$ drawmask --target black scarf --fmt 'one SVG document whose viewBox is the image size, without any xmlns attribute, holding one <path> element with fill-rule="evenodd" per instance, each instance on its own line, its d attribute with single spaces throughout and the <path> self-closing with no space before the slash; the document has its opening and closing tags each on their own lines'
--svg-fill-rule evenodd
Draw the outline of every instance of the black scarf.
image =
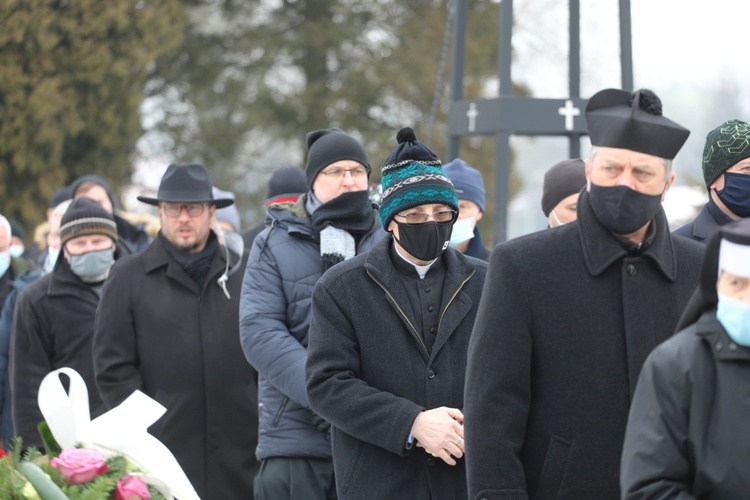
<svg viewBox="0 0 750 500">
<path fill-rule="evenodd" d="M 373 225 L 375 212 L 369 199 L 369 193 L 365 190 L 344 193 L 318 207 L 311 215 L 311 221 L 316 236 L 321 246 L 321 269 L 323 273 L 335 264 L 354 256 L 356 252 L 356 246 L 361 238 L 369 232 Z"/>
<path fill-rule="evenodd" d="M 191 253 L 187 251 L 179 249 L 168 240 L 161 231 L 157 234 L 166 251 L 202 289 L 215 254 L 219 247 L 218 239 L 212 230 L 210 231 L 207 242 L 203 250 L 196 253 Z"/>
</svg>

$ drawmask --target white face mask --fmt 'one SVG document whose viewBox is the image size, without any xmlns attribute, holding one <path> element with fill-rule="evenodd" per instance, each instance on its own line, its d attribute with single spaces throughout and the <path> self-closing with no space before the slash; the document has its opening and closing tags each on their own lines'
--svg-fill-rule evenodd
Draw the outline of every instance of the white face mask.
<svg viewBox="0 0 750 500">
<path fill-rule="evenodd" d="M 14 244 L 16 245 L 11 245 L 9 249 L 10 255 L 17 258 L 22 256 L 25 249 L 26 248 L 22 245 Z"/>
<path fill-rule="evenodd" d="M 55 249 L 48 246 L 48 254 L 43 267 L 45 273 L 49 273 L 53 270 L 60 252 L 59 248 Z"/>
<path fill-rule="evenodd" d="M 0 276 L 3 276 L 7 271 L 10 266 L 11 260 L 11 254 L 7 251 L 0 253 Z"/>
<path fill-rule="evenodd" d="M 558 226 L 561 226 L 567 224 L 567 222 L 561 222 L 554 211 L 553 209 L 552 212 L 551 212 Z M 556 225 L 555 227 L 557 227 Z"/>
<path fill-rule="evenodd" d="M 474 234 L 474 229 L 476 225 L 476 219 L 469 217 L 471 218 L 459 219 L 454 223 L 450 241 L 450 246 L 455 246 L 465 242 L 473 238 Z"/>
</svg>

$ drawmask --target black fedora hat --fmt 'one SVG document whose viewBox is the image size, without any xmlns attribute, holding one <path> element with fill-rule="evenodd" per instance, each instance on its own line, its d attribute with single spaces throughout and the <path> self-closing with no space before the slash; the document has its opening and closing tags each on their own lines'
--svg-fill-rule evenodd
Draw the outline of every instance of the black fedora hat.
<svg viewBox="0 0 750 500">
<path fill-rule="evenodd" d="M 170 164 L 162 178 L 159 186 L 156 198 L 137 196 L 138 200 L 151 205 L 156 205 L 160 202 L 179 203 L 214 203 L 218 209 L 234 204 L 234 200 L 226 198 L 214 199 L 212 193 L 212 184 L 207 171 L 203 165 L 197 164 Z"/>
</svg>

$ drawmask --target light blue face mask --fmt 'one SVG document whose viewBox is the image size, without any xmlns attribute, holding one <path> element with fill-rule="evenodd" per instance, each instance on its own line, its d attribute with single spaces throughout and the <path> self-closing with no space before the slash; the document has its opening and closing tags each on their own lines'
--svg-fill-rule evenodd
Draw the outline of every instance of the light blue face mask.
<svg viewBox="0 0 750 500">
<path fill-rule="evenodd" d="M 750 302 L 740 300 L 718 293 L 717 318 L 727 332 L 731 339 L 741 346 L 750 347 Z"/>
<path fill-rule="evenodd" d="M 450 240 L 450 246 L 456 246 L 473 238 L 474 234 L 474 229 L 476 225 L 476 220 L 473 218 L 458 219 L 454 224 Z"/>
<path fill-rule="evenodd" d="M 8 251 L 0 253 L 0 276 L 3 276 L 6 272 L 10 266 L 11 258 L 10 253 Z"/>
<path fill-rule="evenodd" d="M 72 272 L 81 278 L 82 281 L 89 283 L 94 283 L 102 281 L 107 277 L 110 268 L 114 262 L 113 250 L 110 248 L 107 249 L 87 252 L 79 255 L 71 255 L 71 260 L 70 265 Z"/>
</svg>

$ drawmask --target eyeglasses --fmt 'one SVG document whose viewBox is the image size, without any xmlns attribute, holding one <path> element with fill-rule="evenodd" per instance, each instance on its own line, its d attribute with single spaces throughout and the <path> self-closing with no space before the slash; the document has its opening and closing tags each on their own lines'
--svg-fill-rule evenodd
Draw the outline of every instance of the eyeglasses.
<svg viewBox="0 0 750 500">
<path fill-rule="evenodd" d="M 197 217 L 203 214 L 206 204 L 199 203 L 189 204 L 167 204 L 165 203 L 161 205 L 164 212 L 167 216 L 172 218 L 179 217 L 179 216 L 184 208 L 190 217 Z"/>
<path fill-rule="evenodd" d="M 347 171 L 349 172 L 352 178 L 361 178 L 367 175 L 367 170 L 363 167 L 356 167 L 347 169 L 343 168 L 337 167 L 326 170 L 321 171 L 320 173 L 329 177 L 330 178 L 339 179 L 344 177 Z"/>
<path fill-rule="evenodd" d="M 396 215 L 405 219 L 407 224 L 421 224 L 427 222 L 431 218 L 438 223 L 446 223 L 451 222 L 455 219 L 457 212 L 454 210 L 446 210 L 432 213 L 422 212 L 412 212 L 405 214 L 396 214 Z"/>
</svg>

